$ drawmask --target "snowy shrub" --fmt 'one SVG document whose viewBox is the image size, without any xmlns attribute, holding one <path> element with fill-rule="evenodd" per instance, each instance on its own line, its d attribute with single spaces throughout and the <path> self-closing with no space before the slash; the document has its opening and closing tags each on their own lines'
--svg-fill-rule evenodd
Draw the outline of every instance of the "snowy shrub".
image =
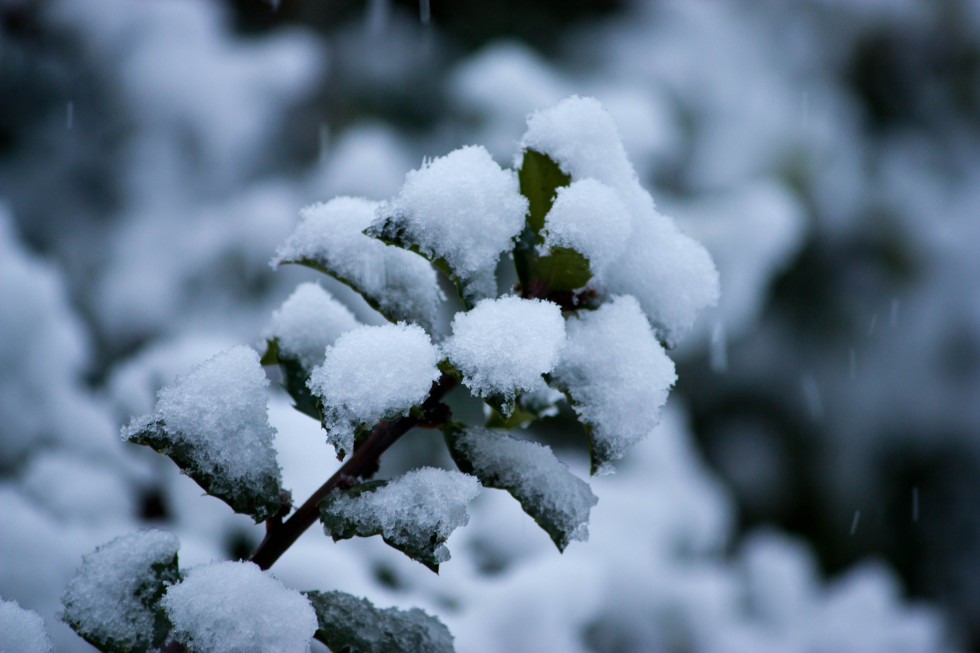
<svg viewBox="0 0 980 653">
<path fill-rule="evenodd" d="M 501 168 L 481 146 L 468 146 L 422 164 L 388 203 L 345 197 L 307 208 L 295 233 L 279 249 L 273 264 L 299 264 L 326 273 L 356 291 L 391 324 L 364 326 L 322 287 L 305 283 L 274 314 L 263 356 L 243 345 L 216 355 L 160 392 L 155 412 L 132 420 L 122 437 L 165 454 L 208 493 L 267 527 L 266 536 L 247 561 L 179 569 L 176 538 L 152 531 L 116 540 L 88 556 L 65 596 L 65 619 L 85 639 L 105 651 L 144 651 L 164 643 L 194 651 L 303 651 L 314 637 L 334 651 L 449 651 L 453 641 L 444 625 L 419 610 L 379 609 L 362 599 L 336 591 L 295 592 L 266 572 L 317 519 L 333 540 L 380 535 L 384 542 L 434 571 L 451 558 L 446 539 L 470 520 L 467 507 L 483 487 L 506 490 L 561 550 L 588 537 L 589 512 L 598 502 L 590 487 L 546 446 L 532 441 L 519 429 L 556 413 L 556 402 L 567 399 L 589 439 L 592 473 L 608 473 L 629 448 L 653 430 L 677 375 L 665 350 L 691 328 L 698 313 L 718 298 L 718 275 L 707 252 L 657 209 L 629 162 L 613 121 L 595 99 L 573 97 L 530 116 L 515 170 Z M 297 410 L 319 421 L 343 465 L 297 509 L 282 483 L 262 366 L 276 369 Z M 415 427 L 439 430 L 458 472 L 423 466 L 389 480 L 374 480 L 382 453 Z M 445 403 L 451 392 L 467 393 L 485 407 L 483 424 L 464 423 Z M 511 264 L 517 283 L 502 290 L 497 272 Z M 452 300 L 463 307 L 445 327 Z M 447 298 L 440 285 L 455 288 L 458 298 Z"/>
</svg>

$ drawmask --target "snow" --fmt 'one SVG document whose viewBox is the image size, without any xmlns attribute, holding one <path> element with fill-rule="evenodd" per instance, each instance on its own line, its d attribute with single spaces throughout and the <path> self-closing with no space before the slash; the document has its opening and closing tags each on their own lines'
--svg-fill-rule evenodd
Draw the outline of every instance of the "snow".
<svg viewBox="0 0 980 653">
<path fill-rule="evenodd" d="M 124 647 L 137 648 L 148 646 L 151 642 L 156 616 L 153 610 L 142 602 L 151 597 L 157 583 L 162 582 L 153 567 L 174 564 L 180 543 L 173 534 L 156 530 L 146 530 L 116 538 L 84 557 L 80 569 L 68 584 L 63 599 L 65 621 L 76 625 L 88 639 L 104 642 L 113 641 Z"/>
<path fill-rule="evenodd" d="M 460 434 L 454 444 L 472 465 L 474 473 L 484 484 L 510 491 L 532 516 L 540 515 L 546 520 L 555 524 L 558 533 L 559 547 L 563 549 L 569 540 L 588 540 L 588 523 L 590 510 L 598 501 L 587 483 L 572 474 L 547 446 L 513 437 L 499 431 L 475 427 Z"/>
<path fill-rule="evenodd" d="M 456 528 L 466 525 L 470 519 L 466 507 L 479 493 L 480 485 L 476 478 L 459 472 L 425 467 L 408 472 L 375 491 L 363 493 L 355 497 L 339 496 L 329 506 L 329 514 L 357 524 L 362 532 L 380 532 L 385 539 L 406 550 L 424 550 L 432 545 L 432 541 L 441 542 L 448 538 Z M 434 559 L 438 564 L 450 559 L 449 549 L 440 542 L 434 549 Z"/>
<path fill-rule="evenodd" d="M 41 451 L 32 456 L 22 473 L 21 484 L 24 492 L 62 520 L 92 524 L 123 520 L 136 514 L 136 499 L 132 487 L 121 478 L 117 471 L 104 463 L 98 463 L 63 450 L 54 449 Z"/>
<path fill-rule="evenodd" d="M 325 350 L 342 334 L 358 327 L 359 323 L 349 309 L 335 299 L 317 283 L 306 282 L 300 285 L 278 310 L 273 313 L 271 323 L 266 332 L 266 338 L 277 338 L 280 355 L 297 359 L 306 370 L 311 370 L 323 360 Z"/>
<path fill-rule="evenodd" d="M 572 96 L 549 108 L 536 111 L 527 118 L 527 130 L 521 142 L 522 149 L 530 149 L 548 155 L 574 180 L 593 178 L 609 185 L 617 190 L 638 188 L 636 173 L 630 163 L 613 119 L 596 98 Z"/>
<path fill-rule="evenodd" d="M 593 275 L 601 276 L 603 271 L 621 255 L 630 236 L 631 218 L 627 208 L 614 190 L 608 186 L 592 178 L 586 178 L 559 188 L 554 203 L 545 217 L 544 234 L 544 251 L 557 247 L 573 248 L 588 258 Z"/>
<path fill-rule="evenodd" d="M 362 233 L 374 220 L 378 203 L 361 198 L 339 197 L 328 202 L 312 205 L 302 210 L 300 223 L 294 232 L 278 250 L 272 262 L 274 266 L 308 260 L 350 284 L 384 315 L 395 320 L 416 321 L 429 329 L 436 322 L 438 309 L 444 297 L 438 286 L 435 271 L 424 259 L 410 252 L 383 243 Z"/>
<path fill-rule="evenodd" d="M 435 159 L 425 161 L 422 167 L 407 174 L 402 189 L 395 198 L 381 206 L 378 211 L 379 222 L 388 218 L 408 242 L 418 245 L 420 251 L 427 256 L 444 259 L 454 274 L 462 280 L 469 298 L 496 296 L 495 268 L 500 255 L 513 247 L 513 241 L 523 228 L 528 202 L 520 193 L 516 172 L 501 169 L 483 146 L 467 146 Z"/>
<path fill-rule="evenodd" d="M 53 646 L 45 628 L 43 620 L 37 613 L 22 608 L 14 601 L 7 601 L 0 598 L 0 653 L 51 653 Z"/>
<path fill-rule="evenodd" d="M 159 392 L 156 413 L 135 420 L 122 431 L 125 440 L 135 435 L 156 420 L 162 420 L 167 434 L 177 446 L 187 449 L 196 466 L 214 479 L 214 493 L 237 493 L 243 489 L 252 495 L 262 496 L 267 479 L 280 477 L 273 441 L 276 431 L 268 424 L 267 407 L 269 382 L 260 363 L 258 354 L 250 347 L 238 345 L 209 359 Z"/>
<path fill-rule="evenodd" d="M 316 615 L 308 600 L 300 593 L 287 587 L 253 563 L 227 561 L 194 568 L 187 572 L 183 581 L 169 588 L 162 602 L 173 625 L 172 637 L 196 653 L 307 653 L 317 626 Z"/>
<path fill-rule="evenodd" d="M 626 249 L 597 281 L 609 295 L 630 294 L 635 296 L 663 339 L 672 345 L 691 328 L 701 310 L 716 303 L 719 295 L 718 275 L 710 256 L 700 244 L 679 230 L 673 220 L 657 211 L 652 198 L 641 185 L 625 151 L 612 118 L 596 99 L 573 96 L 550 108 L 533 113 L 528 119 L 528 128 L 522 140 L 522 147 L 549 155 L 574 182 L 592 178 L 607 185 L 617 193 L 629 212 L 631 224 Z"/>
<path fill-rule="evenodd" d="M 308 382 L 309 389 L 323 402 L 324 423 L 329 441 L 336 447 L 339 455 L 345 455 L 353 450 L 355 432 L 358 427 L 371 426 L 381 420 L 404 414 L 427 398 L 432 384 L 441 375 L 437 366 L 440 353 L 420 326 L 400 323 L 395 325 L 367 326 L 342 334 L 327 350 L 323 364 L 314 369 Z"/>
<path fill-rule="evenodd" d="M 517 392 L 538 389 L 542 375 L 550 372 L 558 361 L 559 353 L 565 343 L 565 324 L 558 305 L 546 301 L 525 299 L 514 296 L 505 296 L 500 298 L 480 300 L 471 311 L 457 313 L 452 322 L 452 335 L 443 343 L 443 349 L 450 361 L 463 375 L 463 383 L 479 396 L 501 395 L 511 400 Z"/>
<path fill-rule="evenodd" d="M 567 389 L 573 400 L 573 407 L 581 419 L 592 427 L 594 462 L 599 462 L 600 472 L 612 471 L 609 462 L 622 457 L 627 449 L 649 433 L 659 422 L 660 411 L 676 378 L 674 365 L 656 339 L 636 299 L 622 295 L 592 312 L 583 314 L 567 322 L 568 342 L 553 375 L 559 385 Z"/>
<path fill-rule="evenodd" d="M 655 212 L 647 219 L 634 221 L 627 249 L 614 266 L 610 267 L 604 279 L 606 289 L 612 294 L 630 294 L 635 296 L 661 337 L 672 347 L 693 327 L 701 311 L 717 302 L 720 290 L 718 274 L 710 256 L 701 244 L 680 231 L 670 219 Z"/>
</svg>

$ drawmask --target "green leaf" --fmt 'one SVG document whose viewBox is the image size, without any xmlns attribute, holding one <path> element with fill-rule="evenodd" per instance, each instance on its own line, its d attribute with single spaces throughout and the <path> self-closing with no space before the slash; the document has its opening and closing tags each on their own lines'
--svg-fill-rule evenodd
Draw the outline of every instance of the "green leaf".
<svg viewBox="0 0 980 653">
<path fill-rule="evenodd" d="M 521 193 L 529 200 L 529 209 L 526 226 L 515 250 L 515 262 L 519 279 L 527 294 L 534 296 L 544 296 L 549 292 L 565 292 L 577 290 L 586 286 L 592 275 L 588 259 L 580 253 L 570 248 L 554 248 L 545 256 L 538 251 L 544 242 L 543 233 L 546 215 L 551 208 L 558 189 L 570 184 L 572 178 L 563 172 L 555 161 L 546 155 L 531 149 L 525 150 L 519 176 Z"/>
<path fill-rule="evenodd" d="M 587 526 L 590 510 L 598 502 L 587 483 L 573 475 L 548 447 L 508 435 L 504 432 L 482 428 L 467 428 L 454 423 L 443 430 L 451 455 L 462 472 L 475 475 L 484 486 L 505 490 L 517 500 L 523 509 L 551 538 L 561 552 L 573 540 L 584 540 L 587 536 Z"/>
<path fill-rule="evenodd" d="M 309 416 L 318 421 L 322 421 L 322 414 L 318 399 L 312 394 L 307 385 L 310 374 L 296 357 L 284 356 L 279 348 L 277 338 L 267 340 L 267 348 L 261 359 L 261 364 L 265 366 L 277 365 L 282 375 L 284 387 L 293 400 L 295 409 L 304 414 Z"/>
<path fill-rule="evenodd" d="M 126 438 L 131 442 L 147 446 L 171 458 L 183 472 L 194 480 L 209 494 L 224 501 L 236 512 L 251 515 L 257 524 L 276 515 L 291 502 L 289 493 L 282 488 L 279 476 L 271 473 L 263 474 L 253 483 L 243 483 L 230 478 L 223 468 L 205 464 L 193 446 L 178 433 L 172 433 L 162 419 L 151 419 L 130 430 Z"/>
<path fill-rule="evenodd" d="M 305 592 L 317 615 L 318 625 L 315 638 L 335 653 L 450 653 L 454 651 L 453 638 L 448 629 L 436 618 L 417 608 L 406 610 L 377 608 L 367 600 L 338 591 L 322 592 Z"/>
<path fill-rule="evenodd" d="M 546 155 L 528 148 L 523 154 L 523 159 L 519 173 L 520 191 L 529 200 L 529 211 L 526 224 L 535 237 L 536 241 L 540 243 L 540 234 L 543 229 L 546 215 L 551 208 L 558 188 L 571 184 L 571 177 L 560 169 L 559 165 Z"/>
</svg>

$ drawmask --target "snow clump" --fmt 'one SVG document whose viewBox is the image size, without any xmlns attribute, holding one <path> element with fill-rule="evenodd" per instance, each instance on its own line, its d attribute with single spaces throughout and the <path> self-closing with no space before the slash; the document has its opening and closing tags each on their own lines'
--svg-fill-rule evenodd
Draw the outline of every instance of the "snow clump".
<svg viewBox="0 0 980 653">
<path fill-rule="evenodd" d="M 551 371 L 558 362 L 559 354 L 565 343 L 565 324 L 558 306 L 552 302 L 505 296 L 497 299 L 483 299 L 470 311 L 457 313 L 452 322 L 452 335 L 445 341 L 443 348 L 450 361 L 463 375 L 463 383 L 479 396 L 500 395 L 512 400 L 517 392 L 538 389 L 542 375 Z"/>
<path fill-rule="evenodd" d="M 306 370 L 310 370 L 323 361 L 326 348 L 344 333 L 358 327 L 359 323 L 349 309 L 335 299 L 317 283 L 308 282 L 299 285 L 281 307 L 273 313 L 271 323 L 267 331 L 267 337 L 277 339 L 280 355 L 297 359 Z"/>
<path fill-rule="evenodd" d="M 657 424 L 671 386 L 676 380 L 675 366 L 656 339 L 636 299 L 628 295 L 616 298 L 593 312 L 586 312 L 567 322 L 568 342 L 553 375 L 558 384 L 570 393 L 575 411 L 591 428 L 593 465 L 600 472 L 612 472 L 610 461 L 621 458 L 627 449 L 649 433 Z"/>
<path fill-rule="evenodd" d="M 84 556 L 81 567 L 68 585 L 63 597 L 64 619 L 89 641 L 112 643 L 122 650 L 145 649 L 152 645 L 151 639 L 157 627 L 157 617 L 151 604 L 154 596 L 166 578 L 156 571 L 170 565 L 175 567 L 179 544 L 174 534 L 156 530 L 147 530 L 117 538 Z"/>
<path fill-rule="evenodd" d="M 316 614 L 308 599 L 298 592 L 287 587 L 253 563 L 225 561 L 191 569 L 182 582 L 169 588 L 162 602 L 173 625 L 173 638 L 197 653 L 307 653 L 317 628 Z"/>
<path fill-rule="evenodd" d="M 439 378 L 439 352 L 421 326 L 400 324 L 366 326 L 344 333 L 327 349 L 323 364 L 313 369 L 307 386 L 323 402 L 323 421 L 329 440 L 337 449 L 338 455 L 343 456 L 352 451 L 356 429 L 407 412 L 427 398 L 433 382 Z"/>
<path fill-rule="evenodd" d="M 409 242 L 418 246 L 421 253 L 435 259 L 444 259 L 452 271 L 463 283 L 467 295 L 472 298 L 496 296 L 495 267 L 501 254 L 511 249 L 515 238 L 523 230 L 528 203 L 520 191 L 515 171 L 501 169 L 483 146 L 466 146 L 441 157 L 426 161 L 420 169 L 409 172 L 398 196 L 378 209 L 379 224 L 388 221 Z"/>
<path fill-rule="evenodd" d="M 35 612 L 21 608 L 15 601 L 6 601 L 0 598 L 0 653 L 51 653 L 53 645 L 44 625 L 43 619 Z"/>
</svg>

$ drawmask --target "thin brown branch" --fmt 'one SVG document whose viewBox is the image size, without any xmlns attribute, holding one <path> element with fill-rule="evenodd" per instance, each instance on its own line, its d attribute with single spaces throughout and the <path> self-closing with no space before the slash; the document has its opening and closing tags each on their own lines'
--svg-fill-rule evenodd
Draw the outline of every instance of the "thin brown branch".
<svg viewBox="0 0 980 653">
<path fill-rule="evenodd" d="M 408 431 L 417 426 L 433 427 L 440 421 L 432 418 L 442 414 L 441 399 L 458 384 L 450 375 L 443 375 L 434 385 L 422 407 L 422 416 L 410 415 L 379 423 L 360 446 L 354 452 L 349 460 L 318 489 L 286 520 L 270 526 L 265 537 L 249 559 L 263 569 L 269 569 L 308 528 L 319 519 L 319 504 L 330 492 L 355 478 L 368 479 L 376 473 L 381 455 Z"/>
</svg>

